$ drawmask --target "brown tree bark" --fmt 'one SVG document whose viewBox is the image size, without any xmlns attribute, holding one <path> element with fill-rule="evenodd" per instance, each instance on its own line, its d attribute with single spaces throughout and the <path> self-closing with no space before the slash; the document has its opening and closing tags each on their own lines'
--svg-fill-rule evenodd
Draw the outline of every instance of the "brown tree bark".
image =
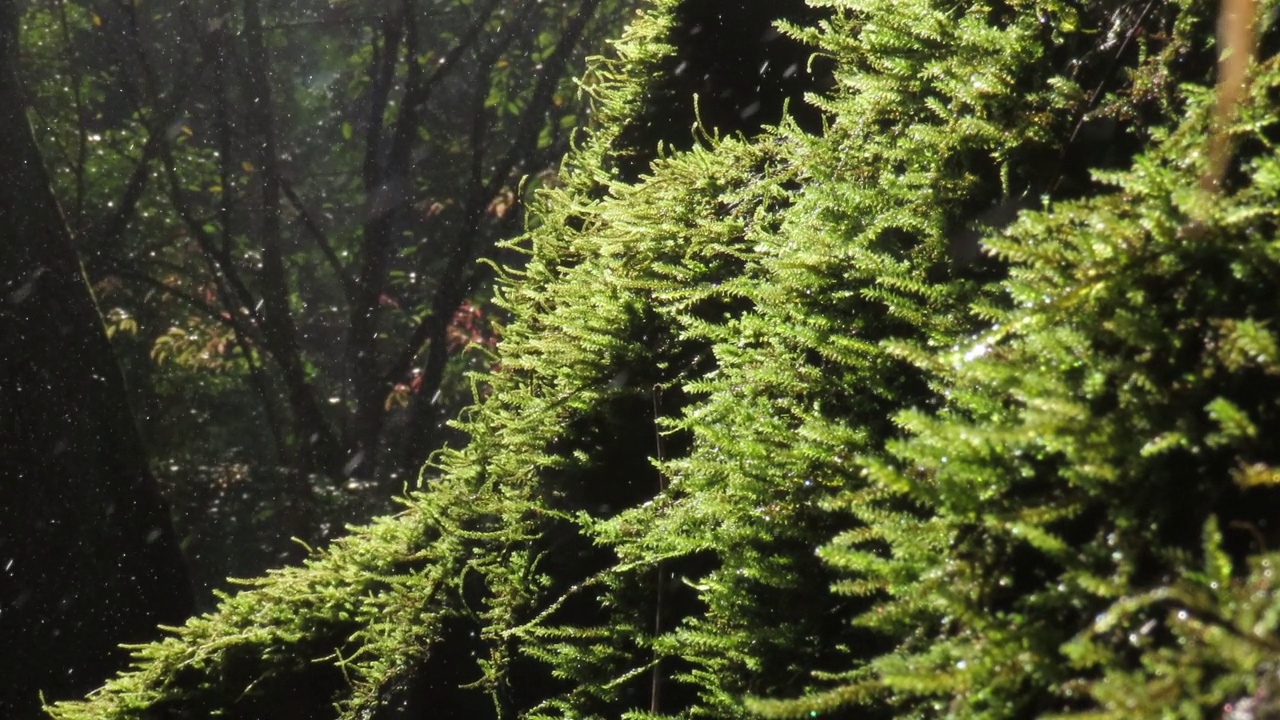
<svg viewBox="0 0 1280 720">
<path fill-rule="evenodd" d="M 0 647 L 10 659 L 0 677 L 0 718 L 39 717 L 39 693 L 49 700 L 77 696 L 95 687 L 122 666 L 127 656 L 118 645 L 155 638 L 157 623 L 179 623 L 192 609 L 191 590 L 167 510 L 146 464 L 146 454 L 129 409 L 125 387 L 29 123 L 17 68 L 18 11 L 14 3 L 0 3 L 0 493 Z"/>
</svg>

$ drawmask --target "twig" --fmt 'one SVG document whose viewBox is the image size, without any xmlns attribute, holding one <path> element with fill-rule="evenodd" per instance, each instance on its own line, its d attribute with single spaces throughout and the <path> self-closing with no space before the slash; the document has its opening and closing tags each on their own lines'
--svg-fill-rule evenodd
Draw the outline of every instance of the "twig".
<svg viewBox="0 0 1280 720">
<path fill-rule="evenodd" d="M 1217 41 L 1219 54 L 1213 123 L 1207 146 L 1208 167 L 1201 179 L 1201 188 L 1208 193 L 1219 193 L 1227 171 L 1234 145 L 1230 133 L 1230 126 L 1248 86 L 1248 70 L 1256 50 L 1256 33 L 1257 7 L 1256 0 L 1222 0 L 1217 27 Z"/>
</svg>

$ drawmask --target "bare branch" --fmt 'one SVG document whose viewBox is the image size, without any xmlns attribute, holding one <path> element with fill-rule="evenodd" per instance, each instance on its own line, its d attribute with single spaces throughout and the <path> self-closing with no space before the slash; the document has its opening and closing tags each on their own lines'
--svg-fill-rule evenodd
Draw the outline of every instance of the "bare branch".
<svg viewBox="0 0 1280 720">
<path fill-rule="evenodd" d="M 297 193 L 291 182 L 280 175 L 274 163 L 267 170 L 275 175 L 284 195 L 301 220 L 305 229 L 310 234 L 343 287 L 344 294 L 349 304 L 355 302 L 357 290 L 356 281 L 342 264 L 326 234 Z"/>
<path fill-rule="evenodd" d="M 476 261 L 477 229 L 491 199 L 509 179 L 521 159 L 527 157 L 536 145 L 545 114 L 570 57 L 587 25 L 600 4 L 600 0 L 584 0 L 544 65 L 544 70 L 522 117 L 516 139 L 483 186 L 476 188 L 468 203 L 466 232 L 462 236 L 469 241 L 452 254 L 433 299 L 431 310 L 417 326 L 395 362 L 389 367 L 385 377 L 386 382 L 394 383 L 404 377 L 427 341 L 437 341 L 442 337 L 455 309 L 470 291 L 476 274 L 468 268 Z"/>
<path fill-rule="evenodd" d="M 219 44 L 222 40 L 222 31 L 214 29 L 209 31 L 202 37 L 200 57 L 189 75 L 176 85 L 167 98 L 153 98 L 152 106 L 158 108 L 151 123 L 146 126 L 147 138 L 137 163 L 112 214 L 94 223 L 89 232 L 100 242 L 109 245 L 120 239 L 132 218 L 147 186 L 151 170 L 151 164 L 159 155 L 169 140 L 168 131 L 182 109 L 193 89 L 199 85 L 207 68 L 214 58 Z"/>
</svg>

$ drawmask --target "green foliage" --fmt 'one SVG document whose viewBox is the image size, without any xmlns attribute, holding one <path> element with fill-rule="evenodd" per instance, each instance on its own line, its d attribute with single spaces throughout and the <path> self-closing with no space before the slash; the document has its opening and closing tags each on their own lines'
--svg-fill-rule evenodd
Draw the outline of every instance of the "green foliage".
<svg viewBox="0 0 1280 720">
<path fill-rule="evenodd" d="M 459 632 L 478 637 L 469 692 L 489 695 L 497 717 L 1184 717 L 1263 711 L 1275 703 L 1280 607 L 1275 554 L 1280 380 L 1276 138 L 1280 61 L 1263 59 L 1230 131 L 1239 154 L 1221 194 L 1200 188 L 1211 121 L 1209 8 L 1202 3 L 955 3 L 826 0 L 824 23 L 786 29 L 838 61 L 821 138 L 785 123 L 754 138 L 700 135 L 690 152 L 658 152 L 641 179 L 627 182 L 612 168 L 656 152 L 620 141 L 617 129 L 643 106 L 649 74 L 673 49 L 674 0 L 654 3 L 584 81 L 601 125 L 566 161 L 561 185 L 540 190 L 523 269 L 504 272 L 498 297 L 510 313 L 494 372 L 474 377 L 480 401 L 460 421 L 471 442 L 440 454 L 402 516 L 374 524 L 298 569 L 272 575 L 162 643 L 139 650 L 140 667 L 85 703 L 56 706 L 55 717 L 148 717 L 147 704 L 216 709 L 240 692 L 267 697 L 269 686 L 216 685 L 242 657 L 262 658 L 253 676 L 277 680 L 337 669 L 332 699 L 351 718 L 459 659 L 447 653 Z M 1121 127 L 1087 166 L 1072 165 L 1093 122 Z"/>
</svg>

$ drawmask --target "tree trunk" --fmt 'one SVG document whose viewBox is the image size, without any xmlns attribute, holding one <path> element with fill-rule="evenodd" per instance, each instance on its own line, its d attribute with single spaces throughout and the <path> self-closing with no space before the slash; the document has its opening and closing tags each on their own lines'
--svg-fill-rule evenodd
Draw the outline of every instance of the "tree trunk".
<svg viewBox="0 0 1280 720">
<path fill-rule="evenodd" d="M 0 717 L 23 718 L 39 716 L 39 692 L 49 700 L 79 695 L 101 684 L 128 657 L 117 645 L 155 638 L 157 623 L 179 623 L 192 609 L 191 589 L 166 508 L 146 464 L 145 452 L 129 409 L 124 384 L 27 119 L 17 69 L 18 12 L 13 2 L 0 4 L 0 266 L 0 493 L 0 646 L 11 660 L 0 678 Z"/>
<path fill-rule="evenodd" d="M 261 212 L 256 230 L 262 245 L 262 269 L 259 276 L 261 290 L 264 340 L 279 365 L 296 425 L 297 444 L 304 469 L 311 472 L 322 472 L 332 477 L 339 477 L 344 460 L 339 442 L 325 418 L 314 390 L 307 377 L 290 302 L 289 282 L 281 245 L 281 189 L 276 167 L 277 160 L 275 124 L 270 77 L 271 59 L 263 34 L 263 24 L 258 0 L 246 0 L 244 4 L 245 26 L 244 31 L 249 61 L 243 68 L 246 86 L 252 99 L 246 114 L 246 126 L 252 140 L 251 157 L 256 168 L 254 191 L 261 197 Z"/>
</svg>

